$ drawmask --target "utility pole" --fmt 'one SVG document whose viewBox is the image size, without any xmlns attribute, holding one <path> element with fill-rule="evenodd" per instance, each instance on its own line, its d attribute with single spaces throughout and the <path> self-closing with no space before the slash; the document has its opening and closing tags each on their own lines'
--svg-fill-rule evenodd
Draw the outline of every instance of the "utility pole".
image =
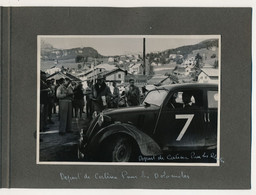
<svg viewBox="0 0 256 195">
<path fill-rule="evenodd" d="M 147 74 L 146 73 L 146 63 L 145 52 L 145 48 L 146 44 L 145 46 L 146 42 L 145 44 L 145 38 L 143 38 L 143 75 Z"/>
</svg>

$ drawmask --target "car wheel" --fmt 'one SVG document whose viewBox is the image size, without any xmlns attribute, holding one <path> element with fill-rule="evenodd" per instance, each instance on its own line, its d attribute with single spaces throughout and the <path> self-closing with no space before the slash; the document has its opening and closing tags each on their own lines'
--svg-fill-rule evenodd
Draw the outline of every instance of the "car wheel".
<svg viewBox="0 0 256 195">
<path fill-rule="evenodd" d="M 104 152 L 104 159 L 105 161 L 118 162 L 127 162 L 131 160 L 132 154 L 132 145 L 131 140 L 125 137 L 117 137 L 117 138 L 109 140 L 109 142 L 104 144 L 105 151 Z"/>
</svg>

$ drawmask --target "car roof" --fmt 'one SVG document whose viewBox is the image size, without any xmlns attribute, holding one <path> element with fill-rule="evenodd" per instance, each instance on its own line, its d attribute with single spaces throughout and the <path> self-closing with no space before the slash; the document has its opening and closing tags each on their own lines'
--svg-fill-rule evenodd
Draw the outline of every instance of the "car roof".
<svg viewBox="0 0 256 195">
<path fill-rule="evenodd" d="M 157 89 L 166 89 L 170 91 L 170 90 L 179 89 L 187 89 L 191 88 L 195 89 L 196 88 L 200 89 L 203 88 L 218 88 L 218 84 L 212 83 L 185 83 L 181 84 L 178 84 L 164 85 L 154 88 Z"/>
</svg>

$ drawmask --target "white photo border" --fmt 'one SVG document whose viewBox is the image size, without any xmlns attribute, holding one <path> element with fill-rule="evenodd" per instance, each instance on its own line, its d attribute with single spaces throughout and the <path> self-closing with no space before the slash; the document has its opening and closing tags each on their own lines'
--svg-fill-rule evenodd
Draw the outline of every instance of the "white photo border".
<svg viewBox="0 0 256 195">
<path fill-rule="evenodd" d="M 38 35 L 37 38 L 37 132 L 36 155 L 36 164 L 43 165 L 108 165 L 113 166 L 111 165 L 132 166 L 134 165 L 139 166 L 206 166 L 211 167 L 220 166 L 221 161 L 220 150 L 220 120 L 221 110 L 220 106 L 221 98 L 221 35 Z M 178 162 L 172 163 L 173 162 L 167 163 L 139 162 L 133 163 L 135 162 L 124 162 L 120 163 L 114 162 L 58 162 L 60 161 L 52 162 L 47 162 L 45 161 L 41 162 L 39 158 L 40 156 L 40 97 L 40 74 L 41 62 L 40 58 L 41 54 L 41 39 L 44 38 L 101 38 L 181 38 L 179 39 L 186 38 L 197 38 L 214 39 L 218 39 L 218 43 L 219 45 L 218 49 L 219 55 L 218 54 L 219 68 L 218 91 L 219 93 L 218 110 L 217 143 L 217 159 L 216 163 L 176 163 Z"/>
</svg>

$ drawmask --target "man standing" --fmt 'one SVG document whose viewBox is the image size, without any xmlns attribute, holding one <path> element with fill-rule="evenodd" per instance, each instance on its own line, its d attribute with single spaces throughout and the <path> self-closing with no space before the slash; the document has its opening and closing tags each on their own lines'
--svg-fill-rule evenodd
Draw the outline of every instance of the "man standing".
<svg viewBox="0 0 256 195">
<path fill-rule="evenodd" d="M 120 93 L 118 88 L 116 82 L 113 82 L 113 106 L 114 108 L 118 108 L 120 96 Z"/>
<path fill-rule="evenodd" d="M 70 82 L 70 80 L 68 79 L 63 79 L 63 78 L 59 80 L 60 85 L 57 90 L 56 95 L 59 100 L 59 110 L 60 118 L 59 133 L 60 135 L 64 135 L 67 132 L 71 132 L 72 124 L 72 107 L 73 91 L 69 90 L 67 88 Z"/>
<path fill-rule="evenodd" d="M 78 112 L 79 110 L 80 118 L 82 118 L 83 109 L 84 105 L 84 99 L 83 88 L 81 83 L 79 83 L 77 87 L 74 90 L 74 95 L 73 106 L 75 109 L 75 118 L 79 117 L 78 116 Z"/>
<path fill-rule="evenodd" d="M 93 94 L 94 100 L 93 104 L 94 110 L 95 111 L 98 113 L 107 108 L 108 103 L 110 99 L 112 96 L 110 89 L 106 84 L 105 81 L 104 77 L 101 75 L 99 75 L 96 83 L 93 87 Z"/>
<path fill-rule="evenodd" d="M 129 85 L 126 89 L 126 101 L 129 107 L 130 106 L 136 106 L 140 105 L 140 91 L 138 87 L 134 85 L 134 79 L 130 79 L 129 81 Z"/>
<path fill-rule="evenodd" d="M 72 105 L 72 119 L 74 116 L 75 106 L 74 105 L 74 91 L 76 87 L 76 83 L 75 82 L 70 80 L 71 79 L 66 78 L 69 82 L 70 83 L 67 88 L 69 93 L 69 94 L 73 94 L 71 97 Z"/>
</svg>

